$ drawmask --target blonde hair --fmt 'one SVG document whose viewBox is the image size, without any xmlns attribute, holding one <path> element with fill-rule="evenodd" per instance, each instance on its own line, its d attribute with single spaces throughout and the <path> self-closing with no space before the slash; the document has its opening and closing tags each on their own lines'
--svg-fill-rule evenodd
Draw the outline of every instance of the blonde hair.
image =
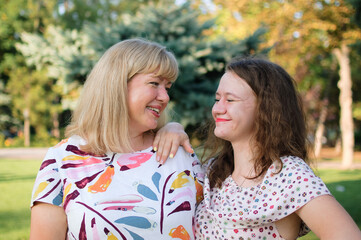
<svg viewBox="0 0 361 240">
<path fill-rule="evenodd" d="M 139 73 L 153 73 L 158 76 L 174 82 L 178 75 L 178 65 L 174 55 L 159 44 L 142 39 L 129 39 L 120 42 L 114 45 L 107 50 L 94 67 L 87 78 L 70 124 L 66 130 L 66 136 L 78 135 L 86 140 L 88 144 L 81 146 L 82 150 L 90 153 L 99 155 L 109 152 L 127 152 L 132 151 L 128 129 L 127 84 L 133 76 Z M 165 125 L 166 119 L 166 111 L 164 111 L 158 121 L 157 129 Z"/>
</svg>

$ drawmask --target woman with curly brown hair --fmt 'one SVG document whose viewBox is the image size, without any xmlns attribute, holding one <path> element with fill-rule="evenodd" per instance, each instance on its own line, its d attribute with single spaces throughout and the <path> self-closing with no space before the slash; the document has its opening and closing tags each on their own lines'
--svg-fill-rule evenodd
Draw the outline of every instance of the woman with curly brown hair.
<svg viewBox="0 0 361 240">
<path fill-rule="evenodd" d="M 321 239 L 361 239 L 361 233 L 352 219 L 331 194 L 320 178 L 316 176 L 308 165 L 306 127 L 301 98 L 296 89 L 295 82 L 283 68 L 266 60 L 248 58 L 246 59 L 236 59 L 227 65 L 226 71 L 220 81 L 215 97 L 215 103 L 212 110 L 213 122 L 205 147 L 205 152 L 210 153 L 206 166 L 207 174 L 204 185 L 204 199 L 197 208 L 196 219 L 196 239 L 294 239 L 305 234 L 311 230 Z"/>
</svg>

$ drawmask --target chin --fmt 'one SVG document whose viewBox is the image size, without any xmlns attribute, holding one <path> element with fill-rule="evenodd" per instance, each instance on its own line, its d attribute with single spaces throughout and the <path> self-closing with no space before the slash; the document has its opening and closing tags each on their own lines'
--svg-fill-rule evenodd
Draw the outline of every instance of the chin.
<svg viewBox="0 0 361 240">
<path fill-rule="evenodd" d="M 215 130 L 214 133 L 215 136 L 221 139 L 226 140 L 227 140 L 227 134 L 223 133 L 220 133 Z"/>
</svg>

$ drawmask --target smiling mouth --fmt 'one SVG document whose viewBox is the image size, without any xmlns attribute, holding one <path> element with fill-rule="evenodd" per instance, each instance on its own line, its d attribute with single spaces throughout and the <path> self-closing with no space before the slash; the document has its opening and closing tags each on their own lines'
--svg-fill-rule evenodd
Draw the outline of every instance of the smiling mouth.
<svg viewBox="0 0 361 240">
<path fill-rule="evenodd" d="M 160 109 L 149 107 L 145 107 L 148 109 L 155 112 L 155 113 L 160 114 Z"/>
<path fill-rule="evenodd" d="M 216 118 L 216 120 L 214 121 L 219 122 L 226 122 L 231 120 L 228 119 L 220 118 Z"/>
</svg>

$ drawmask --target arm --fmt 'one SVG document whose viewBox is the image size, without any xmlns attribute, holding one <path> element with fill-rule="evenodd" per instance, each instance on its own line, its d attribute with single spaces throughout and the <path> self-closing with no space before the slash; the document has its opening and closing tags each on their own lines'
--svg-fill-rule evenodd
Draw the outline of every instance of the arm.
<svg viewBox="0 0 361 240">
<path fill-rule="evenodd" d="M 61 207 L 45 203 L 38 203 L 32 207 L 31 212 L 31 223 L 30 236 L 30 240 L 45 240 L 49 239 L 58 240 L 65 240 L 67 231 L 67 221 L 65 212 L 63 208 Z"/>
<path fill-rule="evenodd" d="M 153 142 L 153 147 L 156 152 L 157 150 L 157 161 L 163 164 L 169 156 L 170 158 L 174 157 L 176 153 L 179 146 L 183 146 L 183 147 L 187 152 L 192 153 L 194 152 L 190 143 L 188 135 L 186 134 L 182 125 L 176 122 L 172 122 L 167 124 L 158 131 L 155 138 Z"/>
<path fill-rule="evenodd" d="M 341 205 L 337 201 L 335 198 L 329 195 L 326 195 L 315 198 L 301 208 L 295 212 L 320 239 L 335 240 L 347 239 L 354 240 L 361 240 L 361 233 L 359 229 L 351 217 Z"/>
</svg>

